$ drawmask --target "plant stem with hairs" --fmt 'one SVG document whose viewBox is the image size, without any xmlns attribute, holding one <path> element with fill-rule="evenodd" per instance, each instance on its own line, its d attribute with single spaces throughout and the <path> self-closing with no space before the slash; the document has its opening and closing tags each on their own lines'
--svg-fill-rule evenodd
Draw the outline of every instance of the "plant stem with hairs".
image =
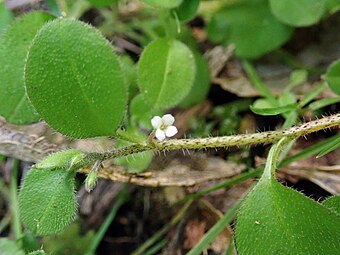
<svg viewBox="0 0 340 255">
<path fill-rule="evenodd" d="M 311 133 L 330 128 L 340 126 L 340 113 L 315 120 L 287 129 L 274 131 L 270 131 L 250 134 L 244 134 L 228 136 L 188 139 L 175 139 L 159 142 L 155 141 L 142 144 L 135 144 L 117 149 L 101 153 L 94 152 L 90 153 L 87 153 L 83 160 L 79 164 L 79 168 L 83 167 L 96 161 L 101 161 L 114 158 L 126 156 L 133 154 L 151 150 L 157 151 L 161 151 L 185 149 L 197 149 L 216 148 L 236 146 L 270 143 L 276 142 L 285 137 L 292 139 L 298 138 L 302 136 L 305 136 Z"/>
</svg>

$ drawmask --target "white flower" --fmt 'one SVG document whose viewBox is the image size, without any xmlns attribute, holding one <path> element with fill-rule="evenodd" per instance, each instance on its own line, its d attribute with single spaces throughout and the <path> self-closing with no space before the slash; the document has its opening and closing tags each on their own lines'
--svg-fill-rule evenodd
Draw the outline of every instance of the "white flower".
<svg viewBox="0 0 340 255">
<path fill-rule="evenodd" d="M 151 119 L 151 123 L 154 129 L 156 129 L 155 136 L 159 141 L 163 141 L 166 137 L 171 137 L 175 135 L 178 131 L 176 127 L 172 125 L 174 124 L 175 119 L 171 114 L 167 114 L 162 117 L 156 116 Z"/>
</svg>

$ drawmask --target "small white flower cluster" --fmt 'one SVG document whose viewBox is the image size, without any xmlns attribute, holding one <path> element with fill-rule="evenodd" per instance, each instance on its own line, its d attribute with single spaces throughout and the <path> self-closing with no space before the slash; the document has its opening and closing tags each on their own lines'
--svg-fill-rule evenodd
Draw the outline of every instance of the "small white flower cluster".
<svg viewBox="0 0 340 255">
<path fill-rule="evenodd" d="M 170 114 L 167 114 L 161 117 L 157 116 L 156 116 L 151 119 L 151 123 L 154 129 L 156 130 L 155 135 L 155 136 L 159 141 L 163 141 L 166 137 L 171 137 L 175 135 L 178 131 L 176 127 L 172 124 L 175 122 L 175 118 Z"/>
</svg>

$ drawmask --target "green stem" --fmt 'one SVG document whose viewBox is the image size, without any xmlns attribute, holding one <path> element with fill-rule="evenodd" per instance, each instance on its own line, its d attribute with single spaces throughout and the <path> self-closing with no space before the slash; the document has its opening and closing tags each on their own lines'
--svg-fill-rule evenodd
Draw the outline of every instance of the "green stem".
<svg viewBox="0 0 340 255">
<path fill-rule="evenodd" d="M 340 126 L 340 114 L 335 114 L 321 119 L 308 122 L 291 128 L 282 130 L 272 131 L 250 134 L 244 134 L 229 136 L 214 137 L 193 139 L 176 139 L 159 142 L 155 142 L 151 144 L 135 144 L 110 151 L 102 153 L 97 153 L 95 152 L 87 154 L 82 162 L 81 161 L 80 167 L 87 165 L 96 161 L 110 159 L 129 155 L 150 150 L 160 151 L 186 149 L 199 149 L 212 148 L 236 146 L 248 145 L 266 143 L 274 143 L 285 137 L 292 139 L 307 135 L 314 132 L 333 127 Z"/>
<path fill-rule="evenodd" d="M 12 220 L 12 230 L 17 240 L 18 239 L 20 238 L 22 234 L 22 230 L 20 222 L 19 209 L 18 201 L 17 196 L 17 191 L 18 185 L 17 180 L 18 174 L 19 160 L 14 158 L 13 160 L 13 164 L 12 168 L 10 185 L 11 201 L 11 209 L 13 217 Z"/>
<path fill-rule="evenodd" d="M 261 179 L 265 178 L 270 179 L 272 179 L 274 174 L 277 167 L 277 163 L 279 159 L 279 157 L 285 146 L 286 145 L 291 141 L 289 138 L 282 138 L 279 142 L 273 145 L 270 150 L 268 155 L 267 160 L 262 177 L 261 178 Z"/>
<path fill-rule="evenodd" d="M 100 243 L 116 215 L 121 206 L 125 203 L 127 199 L 127 195 L 125 191 L 126 191 L 127 185 L 124 185 L 117 198 L 117 200 L 112 208 L 110 213 L 106 218 L 104 222 L 96 234 L 86 254 L 87 255 L 91 255 L 95 254 L 95 252 Z"/>
</svg>

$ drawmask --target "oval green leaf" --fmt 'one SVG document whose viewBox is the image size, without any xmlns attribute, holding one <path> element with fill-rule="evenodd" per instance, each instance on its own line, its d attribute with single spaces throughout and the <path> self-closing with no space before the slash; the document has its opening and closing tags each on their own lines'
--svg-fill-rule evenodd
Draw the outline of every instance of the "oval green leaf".
<svg viewBox="0 0 340 255">
<path fill-rule="evenodd" d="M 64 151 L 55 153 L 45 158 L 41 161 L 34 165 L 35 170 L 36 169 L 49 169 L 49 170 L 57 168 L 65 168 L 67 169 L 77 162 L 75 162 L 79 159 L 81 159 L 84 157 L 84 153 L 82 151 L 74 149 Z"/>
<path fill-rule="evenodd" d="M 125 85 L 121 68 L 117 58 L 109 42 L 95 29 L 79 21 L 66 19 L 59 19 L 45 25 L 35 37 L 29 52 L 25 69 L 25 78 L 27 94 L 35 108 L 41 116 L 50 126 L 63 134 L 76 138 L 82 138 L 113 135 L 124 115 L 127 102 L 127 89 Z"/>
<path fill-rule="evenodd" d="M 330 210 L 295 191 L 280 184 L 275 180 L 268 181 L 260 181 L 252 192 L 247 197 L 237 217 L 236 234 L 236 241 L 238 254 L 243 255 L 253 254 L 254 249 L 259 254 L 268 255 L 273 253 L 280 254 L 337 254 L 340 249 L 340 243 L 338 239 L 340 232 L 340 217 Z"/>
<path fill-rule="evenodd" d="M 49 20 L 55 18 L 49 14 L 41 12 L 32 12 L 14 21 L 7 29 L 0 39 L 0 91 L 0 113 L 8 122 L 16 124 L 26 124 L 38 121 L 40 116 L 35 112 L 26 95 L 24 85 L 24 71 L 25 61 L 30 44 L 39 29 Z"/>
<path fill-rule="evenodd" d="M 151 5 L 155 7 L 162 8 L 174 8 L 178 6 L 182 3 L 183 0 L 142 0 L 146 3 Z"/>
<path fill-rule="evenodd" d="M 25 179 L 19 194 L 19 201 L 20 213 L 23 223 L 33 232 L 39 235 L 47 235 L 59 232 L 72 222 L 75 216 L 77 206 L 74 188 L 74 173 L 70 172 L 60 168 L 53 170 L 43 170 L 31 169 Z"/>
<path fill-rule="evenodd" d="M 317 23 L 322 17 L 325 11 L 325 7 L 326 1 L 324 0 L 270 0 L 270 5 L 272 12 L 275 16 L 278 19 L 282 22 L 289 25 L 297 27 L 308 26 Z"/>
<path fill-rule="evenodd" d="M 256 58 L 261 56 L 266 53 L 278 48 L 290 38 L 293 32 L 293 28 L 278 21 L 272 14 L 268 5 L 267 1 L 256 2 L 248 1 L 243 1 L 243 2 L 231 5 L 214 14 L 207 28 L 209 39 L 217 43 L 222 43 L 225 45 L 234 44 L 236 48 L 236 54 L 241 57 L 248 58 Z"/>
<path fill-rule="evenodd" d="M 333 211 L 290 188 L 285 187 L 277 182 L 274 177 L 275 166 L 280 153 L 283 149 L 281 140 L 278 144 L 274 145 L 270 151 L 264 172 L 260 180 L 253 190 L 246 197 L 238 214 L 235 234 L 236 238 L 236 246 L 239 255 L 247 255 L 256 253 L 265 255 L 274 254 L 292 254 L 296 255 L 313 254 L 337 254 L 340 249 L 339 234 L 340 236 L 340 216 Z"/>
<path fill-rule="evenodd" d="M 253 105 L 250 106 L 250 110 L 257 114 L 262 115 L 276 115 L 292 111 L 297 109 L 298 104 L 297 103 L 289 104 L 282 106 L 274 107 L 270 107 L 266 108 L 264 103 L 265 99 L 259 99 L 255 101 Z"/>
<path fill-rule="evenodd" d="M 138 81 L 141 92 L 142 93 L 147 104 L 157 109 L 164 109 L 172 107 L 179 103 L 188 93 L 192 87 L 195 76 L 195 62 L 193 54 L 189 48 L 184 44 L 176 40 L 170 39 L 158 39 L 147 46 L 144 51 L 139 62 L 138 77 Z"/>
<path fill-rule="evenodd" d="M 328 83 L 330 88 L 337 94 L 340 95 L 340 60 L 339 60 L 335 62 L 328 68 L 326 75 L 326 79 Z"/>
</svg>

